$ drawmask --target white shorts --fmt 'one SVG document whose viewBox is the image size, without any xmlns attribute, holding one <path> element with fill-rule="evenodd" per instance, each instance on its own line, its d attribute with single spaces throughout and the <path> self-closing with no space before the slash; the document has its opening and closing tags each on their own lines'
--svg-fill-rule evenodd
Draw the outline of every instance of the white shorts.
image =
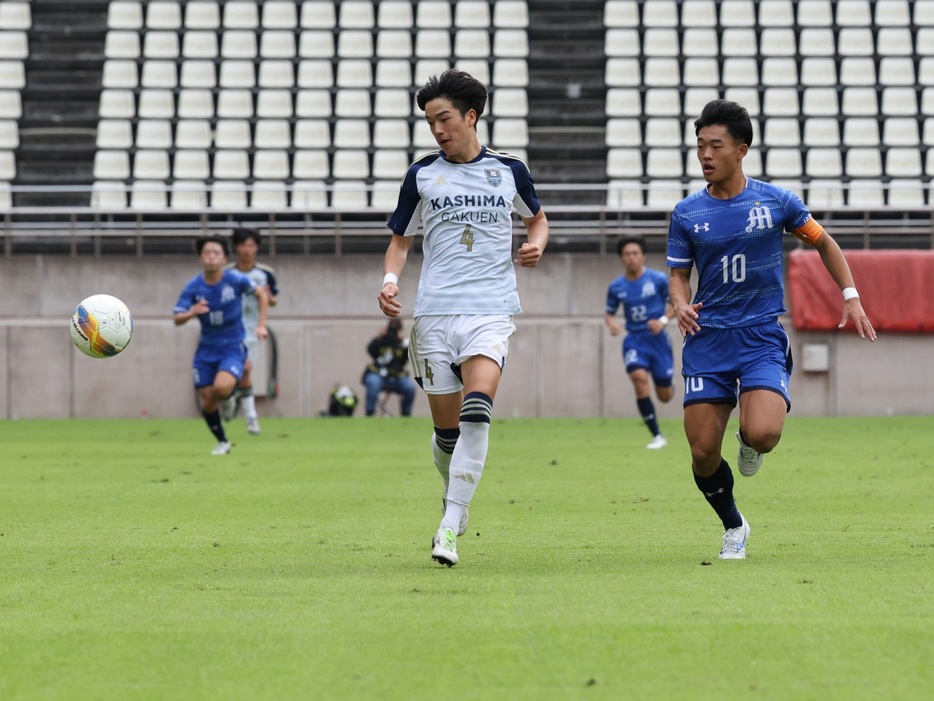
<svg viewBox="0 0 934 701">
<path fill-rule="evenodd" d="M 246 345 L 248 354 L 248 360 L 254 365 L 255 365 L 260 341 L 254 336 L 247 335 L 244 340 L 244 344 Z"/>
<path fill-rule="evenodd" d="M 410 336 L 409 355 L 415 379 L 427 394 L 445 395 L 461 391 L 464 385 L 458 375 L 460 364 L 472 357 L 479 356 L 489 357 L 503 368 L 508 352 L 508 339 L 516 331 L 512 317 L 508 315 L 445 315 L 441 316 L 423 316 L 415 319 Z"/>
</svg>

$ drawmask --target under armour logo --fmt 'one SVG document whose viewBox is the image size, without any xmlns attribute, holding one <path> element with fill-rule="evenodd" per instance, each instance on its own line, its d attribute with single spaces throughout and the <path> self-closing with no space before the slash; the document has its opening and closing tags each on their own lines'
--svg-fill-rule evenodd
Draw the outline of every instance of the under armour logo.
<svg viewBox="0 0 934 701">
<path fill-rule="evenodd" d="M 708 222 L 704 222 L 703 224 L 694 224 L 694 232 L 697 233 L 704 231 L 706 232 L 710 230 L 710 226 Z"/>
<path fill-rule="evenodd" d="M 711 498 L 715 496 L 724 492 L 724 488 L 721 488 L 715 492 L 710 493 L 704 492 L 704 493 L 707 498 Z"/>
<path fill-rule="evenodd" d="M 755 229 L 771 228 L 773 226 L 770 209 L 767 207 L 762 206 L 760 207 L 755 207 L 749 210 L 749 216 L 745 232 L 750 233 Z"/>
</svg>

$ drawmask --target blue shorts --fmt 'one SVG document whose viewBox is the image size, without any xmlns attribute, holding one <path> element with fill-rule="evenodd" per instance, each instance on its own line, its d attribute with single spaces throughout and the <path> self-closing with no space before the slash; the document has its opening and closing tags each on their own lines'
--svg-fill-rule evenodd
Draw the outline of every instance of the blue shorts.
<svg viewBox="0 0 934 701">
<path fill-rule="evenodd" d="M 684 406 L 699 403 L 727 403 L 735 407 L 738 395 L 744 392 L 763 389 L 775 392 L 783 396 L 789 409 L 791 405 L 789 387 L 793 364 L 789 338 L 778 320 L 763 325 L 729 329 L 703 329 L 695 335 L 686 337 L 683 346 L 683 374 L 685 381 Z"/>
<path fill-rule="evenodd" d="M 667 333 L 663 331 L 657 335 L 647 332 L 628 333 L 623 342 L 622 351 L 626 372 L 630 373 L 637 369 L 645 369 L 650 373 L 656 387 L 668 387 L 672 385 L 674 366 L 672 346 Z"/>
<path fill-rule="evenodd" d="M 212 385 L 216 375 L 219 371 L 228 372 L 236 378 L 238 382 L 242 377 L 247 356 L 247 349 L 245 343 L 240 343 L 217 346 L 198 346 L 193 360 L 193 381 L 196 389 Z"/>
</svg>

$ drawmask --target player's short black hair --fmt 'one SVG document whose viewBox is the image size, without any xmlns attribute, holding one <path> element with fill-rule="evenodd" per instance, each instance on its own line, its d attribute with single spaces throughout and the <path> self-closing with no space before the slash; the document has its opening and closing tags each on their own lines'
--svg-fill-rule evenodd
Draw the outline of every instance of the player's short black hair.
<svg viewBox="0 0 934 701">
<path fill-rule="evenodd" d="M 634 244 L 638 245 L 642 253 L 645 254 L 645 242 L 643 238 L 635 236 L 631 236 L 629 237 L 623 237 L 618 240 L 616 247 L 617 255 L 621 256 L 625 246 L 629 244 Z"/>
<path fill-rule="evenodd" d="M 261 244 L 261 235 L 258 230 L 250 228 L 239 227 L 233 229 L 230 239 L 231 245 L 234 247 L 248 239 L 252 239 L 258 246 Z"/>
<path fill-rule="evenodd" d="M 209 243 L 218 243 L 222 248 L 225 256 L 229 255 L 229 246 L 227 238 L 218 234 L 200 237 L 196 240 L 195 245 L 196 252 L 200 256 L 205 245 Z"/>
<path fill-rule="evenodd" d="M 419 108 L 424 111 L 428 102 L 438 98 L 447 98 L 462 115 L 466 115 L 468 110 L 473 109 L 478 118 L 482 115 L 488 98 L 488 89 L 483 83 L 464 71 L 452 68 L 445 71 L 439 76 L 431 76 L 423 87 L 419 89 L 416 95 L 416 101 Z"/>
<path fill-rule="evenodd" d="M 699 118 L 694 123 L 696 136 L 701 128 L 714 125 L 724 125 L 735 142 L 751 146 L 753 141 L 753 128 L 748 111 L 738 103 L 722 99 L 718 99 L 707 103 L 703 109 Z"/>
</svg>

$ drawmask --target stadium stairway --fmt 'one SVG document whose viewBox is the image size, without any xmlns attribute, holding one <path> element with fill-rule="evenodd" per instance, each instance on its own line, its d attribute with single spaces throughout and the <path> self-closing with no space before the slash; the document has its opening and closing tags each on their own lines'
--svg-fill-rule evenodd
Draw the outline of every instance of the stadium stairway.
<svg viewBox="0 0 934 701">
<path fill-rule="evenodd" d="M 84 0 L 80 3 L 63 0 L 40 0 L 32 3 L 32 26 L 28 36 L 30 53 L 25 65 L 26 83 L 23 93 L 23 112 L 20 122 L 20 145 L 16 152 L 17 176 L 14 185 L 87 186 L 91 185 L 99 102 L 108 1 Z M 14 206 L 88 206 L 88 192 L 24 193 L 15 194 Z"/>
<path fill-rule="evenodd" d="M 604 45 L 605 33 L 603 0 L 576 0 L 573 4 L 562 0 L 539 0 L 529 4 L 529 137 L 528 157 L 537 183 L 585 184 L 606 183 L 606 98 Z M 549 192 L 547 204 L 574 205 L 603 204 L 606 193 L 589 191 Z"/>
</svg>

